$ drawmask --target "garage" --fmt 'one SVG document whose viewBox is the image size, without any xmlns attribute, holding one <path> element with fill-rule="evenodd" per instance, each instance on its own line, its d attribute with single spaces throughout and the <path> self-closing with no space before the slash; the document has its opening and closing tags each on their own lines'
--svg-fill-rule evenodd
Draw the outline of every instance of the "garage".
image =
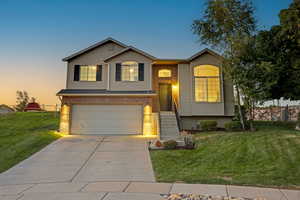
<svg viewBox="0 0 300 200">
<path fill-rule="evenodd" d="M 72 134 L 109 135 L 121 135 L 138 134 L 142 134 L 142 105 L 73 105 L 71 113 L 71 132 Z"/>
</svg>

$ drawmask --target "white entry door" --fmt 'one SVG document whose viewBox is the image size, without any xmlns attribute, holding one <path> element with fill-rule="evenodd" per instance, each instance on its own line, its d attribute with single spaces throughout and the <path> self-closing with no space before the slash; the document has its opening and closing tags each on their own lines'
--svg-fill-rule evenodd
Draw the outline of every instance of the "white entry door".
<svg viewBox="0 0 300 200">
<path fill-rule="evenodd" d="M 142 106 L 138 105 L 73 105 L 71 119 L 72 119 L 71 126 L 71 134 L 93 134 L 106 135 L 119 135 L 138 134 L 142 134 Z"/>
</svg>

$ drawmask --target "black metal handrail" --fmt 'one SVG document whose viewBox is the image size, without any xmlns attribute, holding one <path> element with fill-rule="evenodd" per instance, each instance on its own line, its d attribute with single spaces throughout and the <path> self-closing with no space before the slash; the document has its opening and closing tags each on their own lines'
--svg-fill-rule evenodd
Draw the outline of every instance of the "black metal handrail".
<svg viewBox="0 0 300 200">
<path fill-rule="evenodd" d="M 179 131 L 182 131 L 181 122 L 180 117 L 178 111 L 178 106 L 174 98 L 172 97 L 173 106 L 175 114 L 178 127 Z"/>
</svg>

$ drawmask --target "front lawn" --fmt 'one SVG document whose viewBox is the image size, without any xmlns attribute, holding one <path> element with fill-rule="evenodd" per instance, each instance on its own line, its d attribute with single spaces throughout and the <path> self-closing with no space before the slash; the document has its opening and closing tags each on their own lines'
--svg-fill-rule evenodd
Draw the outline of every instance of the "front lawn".
<svg viewBox="0 0 300 200">
<path fill-rule="evenodd" d="M 256 125 L 260 129 L 255 132 L 213 132 L 201 133 L 194 135 L 197 142 L 197 148 L 194 150 L 159 150 L 151 151 L 151 157 L 157 180 L 161 182 L 175 182 L 198 183 L 225 184 L 247 185 L 266 186 L 300 187 L 300 132 L 295 131 L 287 126 L 283 127 L 267 125 L 263 122 Z"/>
<path fill-rule="evenodd" d="M 38 151 L 44 147 L 48 144 L 60 137 L 54 130 L 57 130 L 59 118 L 54 116 L 54 113 L 45 112 L 41 113 L 17 113 L 5 115 L 0 115 L 0 173 L 8 169 Z"/>
</svg>

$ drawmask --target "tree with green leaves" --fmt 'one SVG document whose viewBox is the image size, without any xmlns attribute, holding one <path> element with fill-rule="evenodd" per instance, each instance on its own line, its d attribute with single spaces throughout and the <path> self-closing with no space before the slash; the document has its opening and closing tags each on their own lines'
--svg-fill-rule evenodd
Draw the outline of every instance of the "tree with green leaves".
<svg viewBox="0 0 300 200">
<path fill-rule="evenodd" d="M 27 92 L 25 91 L 18 91 L 16 93 L 17 95 L 17 99 L 15 109 L 20 112 L 23 112 L 26 106 L 29 102 L 29 96 Z"/>
<path fill-rule="evenodd" d="M 251 83 L 246 83 L 245 77 L 248 75 L 243 72 L 243 67 L 245 67 L 239 58 L 243 53 L 245 45 L 251 37 L 256 31 L 256 21 L 254 17 L 254 8 L 251 2 L 246 0 L 207 0 L 206 4 L 206 8 L 203 15 L 200 19 L 194 21 L 192 26 L 193 32 L 199 36 L 199 41 L 203 44 L 210 45 L 215 48 L 217 48 L 222 52 L 225 59 L 223 65 L 225 70 L 225 74 L 232 80 L 236 90 L 237 97 L 237 101 L 239 109 L 240 118 L 243 129 L 245 129 L 245 125 L 243 113 L 241 108 L 240 95 L 241 89 L 244 95 L 246 95 L 247 85 L 251 85 Z M 250 98 L 246 98 L 247 101 L 250 101 Z"/>
<path fill-rule="evenodd" d="M 250 76 L 249 78 L 256 81 L 257 90 L 252 90 L 257 96 L 257 100 L 270 100 L 283 98 L 285 99 L 300 100 L 300 21 L 300 1 L 298 0 L 292 3 L 288 9 L 285 9 L 280 12 L 280 25 L 274 26 L 269 30 L 261 31 L 247 42 L 245 53 L 240 56 L 240 61 L 249 66 L 251 65 L 255 67 L 255 69 L 247 68 L 253 70 L 250 72 L 256 72 L 253 77 Z"/>
<path fill-rule="evenodd" d="M 298 100 L 300 99 L 300 0 L 294 0 L 289 7 L 289 8 L 281 10 L 279 15 L 280 19 L 280 25 L 272 27 L 268 33 L 271 34 L 275 32 L 273 39 L 273 42 L 276 48 L 275 50 L 276 52 L 273 57 L 274 63 L 274 68 L 278 73 L 278 86 L 273 88 L 272 93 L 274 97 L 287 99 Z"/>
</svg>

